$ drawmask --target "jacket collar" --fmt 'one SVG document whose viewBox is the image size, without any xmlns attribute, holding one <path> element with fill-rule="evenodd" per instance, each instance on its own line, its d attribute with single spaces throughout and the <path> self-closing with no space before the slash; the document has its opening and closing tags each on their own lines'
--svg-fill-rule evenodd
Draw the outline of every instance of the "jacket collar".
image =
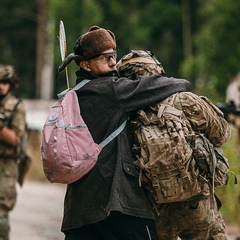
<svg viewBox="0 0 240 240">
<path fill-rule="evenodd" d="M 77 82 L 77 84 L 84 79 L 88 79 L 92 80 L 100 77 L 120 77 L 117 71 L 115 70 L 112 71 L 105 74 L 100 75 L 96 75 L 91 72 L 87 71 L 83 69 L 81 69 L 76 72 L 77 80 L 76 84 Z"/>
</svg>

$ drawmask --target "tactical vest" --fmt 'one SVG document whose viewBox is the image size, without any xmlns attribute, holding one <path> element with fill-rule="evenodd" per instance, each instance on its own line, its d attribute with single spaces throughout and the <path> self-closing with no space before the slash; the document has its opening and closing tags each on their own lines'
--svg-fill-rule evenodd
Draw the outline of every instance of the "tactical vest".
<svg viewBox="0 0 240 240">
<path fill-rule="evenodd" d="M 0 105 L 0 112 L 5 115 L 7 119 L 6 124 L 7 127 L 10 128 L 12 127 L 12 120 L 14 111 L 16 111 L 18 105 L 21 101 L 21 100 L 17 98 L 10 93 L 2 100 L 2 102 Z M 19 146 L 12 146 L 2 141 L 1 136 L 0 137 L 0 158 L 15 158 L 15 159 L 19 158 L 20 150 L 19 151 Z"/>
</svg>

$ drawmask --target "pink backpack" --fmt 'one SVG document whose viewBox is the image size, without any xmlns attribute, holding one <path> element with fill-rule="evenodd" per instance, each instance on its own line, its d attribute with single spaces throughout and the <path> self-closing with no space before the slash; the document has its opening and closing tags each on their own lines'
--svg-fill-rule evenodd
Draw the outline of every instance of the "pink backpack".
<svg viewBox="0 0 240 240">
<path fill-rule="evenodd" d="M 52 183 L 62 183 L 69 184 L 81 178 L 89 172 L 94 166 L 103 147 L 105 146 L 123 130 L 126 124 L 127 120 L 122 123 L 119 128 L 114 131 L 109 137 L 99 144 L 95 143 L 80 113 L 78 99 L 75 91 L 91 80 L 84 80 L 71 90 L 65 91 L 58 95 L 60 99 L 52 106 L 44 125 L 42 131 L 41 154 L 44 172 L 48 180 Z"/>
</svg>

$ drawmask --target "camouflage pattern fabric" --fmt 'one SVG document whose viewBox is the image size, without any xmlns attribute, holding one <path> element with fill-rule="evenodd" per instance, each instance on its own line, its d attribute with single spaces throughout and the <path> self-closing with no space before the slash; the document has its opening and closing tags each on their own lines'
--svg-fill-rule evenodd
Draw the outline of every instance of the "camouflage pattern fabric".
<svg viewBox="0 0 240 240">
<path fill-rule="evenodd" d="M 196 136 L 195 145 L 193 150 L 196 161 L 198 166 L 201 171 L 201 175 L 205 177 L 210 180 L 213 187 L 222 186 L 226 185 L 228 180 L 228 174 L 229 166 L 228 159 L 224 155 L 223 151 L 220 147 L 227 142 L 230 137 L 230 128 L 221 111 L 207 98 L 202 96 L 198 96 L 192 93 L 179 93 L 179 103 L 175 104 L 176 107 L 181 108 L 191 125 L 195 132 Z M 202 149 L 200 149 L 206 152 L 202 152 L 199 157 L 199 143 L 201 143 Z M 205 159 L 205 167 L 200 163 Z"/>
<path fill-rule="evenodd" d="M 9 231 L 10 229 L 8 219 L 8 214 L 13 208 L 16 202 L 16 200 L 17 194 L 15 185 L 16 185 L 18 174 L 18 169 L 17 164 L 15 159 L 2 159 L 1 157 L 0 162 L 0 239 L 7 240 L 8 240 Z"/>
<path fill-rule="evenodd" d="M 206 198 L 199 201 L 197 200 L 189 201 L 185 202 L 171 203 L 159 205 L 158 210 L 160 215 L 156 223 L 157 230 L 159 239 L 164 240 L 177 240 L 179 236 L 183 240 L 211 240 L 215 239 L 222 240 L 227 240 L 226 229 L 223 219 L 217 207 L 216 200 L 214 200 L 214 211 L 210 210 L 210 198 Z"/>
<path fill-rule="evenodd" d="M 190 199 L 190 198 L 204 195 L 205 196 L 210 194 L 210 190 L 203 192 L 202 185 L 208 184 L 207 179 L 201 178 L 202 182 L 198 179 L 199 175 L 199 170 L 195 167 L 196 163 L 192 156 L 192 150 L 191 146 L 195 139 L 195 135 L 188 121 L 179 110 L 173 107 L 174 103 L 178 97 L 178 94 L 174 94 L 165 101 L 151 106 L 137 112 L 136 117 L 133 121 L 133 131 L 136 138 L 134 146 L 134 152 L 139 162 L 143 175 L 142 181 L 146 183 L 146 187 L 153 197 L 156 204 L 172 202 L 183 201 Z"/>
<path fill-rule="evenodd" d="M 149 51 L 137 50 L 133 50 L 128 54 L 121 58 L 121 59 L 117 64 L 117 68 L 119 72 L 122 77 L 126 77 L 133 80 L 139 79 L 142 76 L 146 76 L 154 74 L 164 75 L 165 73 L 164 69 L 159 61 L 155 58 L 154 54 Z"/>
<path fill-rule="evenodd" d="M 228 238 L 226 232 L 226 226 L 223 218 L 220 212 L 220 209 L 222 204 L 221 202 L 215 194 L 215 202 L 213 215 L 213 219 L 210 224 L 209 231 L 209 235 L 207 239 L 208 240 L 215 240 L 213 239 L 222 240 L 227 240 Z"/>
<path fill-rule="evenodd" d="M 133 129 L 135 138 L 134 153 L 139 161 L 143 176 L 142 180 L 146 183 L 146 187 L 153 197 L 156 204 L 162 203 L 183 201 L 195 197 L 203 198 L 210 195 L 213 177 L 212 176 L 215 172 L 216 158 L 208 158 L 209 151 L 204 157 L 202 153 L 200 158 L 193 158 L 192 149 L 194 149 L 196 137 L 202 132 L 218 146 L 224 144 L 230 136 L 229 127 L 227 123 L 224 119 L 221 112 L 216 109 L 212 103 L 192 93 L 186 92 L 172 95 L 162 102 L 138 111 L 133 121 Z M 223 177 L 223 182 L 226 183 L 226 176 L 228 169 L 228 165 L 226 165 L 226 172 L 216 171 L 222 175 L 217 174 L 216 181 L 216 186 L 221 185 L 218 178 Z M 205 160 L 204 170 L 202 164 L 200 168 L 198 159 Z M 225 162 L 216 166 L 222 168 Z M 167 109 L 172 104 L 175 108 Z M 161 108 L 164 108 L 164 112 L 161 112 Z M 214 152 L 213 146 L 211 150 Z M 211 126 L 211 129 L 207 126 Z"/>
<path fill-rule="evenodd" d="M 16 132 L 17 136 L 17 147 L 12 147 L 2 141 L 1 136 L 0 137 L 0 156 L 4 157 L 8 157 L 19 158 L 19 151 L 20 151 L 19 147 L 21 140 L 25 133 L 25 123 L 26 125 L 25 118 L 25 111 L 24 107 L 22 103 L 19 104 L 17 110 L 13 116 L 12 115 L 15 105 L 20 101 L 10 93 L 8 93 L 6 97 L 3 100 L 0 105 L 0 110 L 1 114 L 4 114 L 7 118 L 6 126 L 12 129 Z"/>
<path fill-rule="evenodd" d="M 229 176 L 228 174 L 229 170 L 229 166 L 228 159 L 224 156 L 223 151 L 221 148 L 217 148 L 213 147 L 212 143 L 202 134 L 200 134 L 196 136 L 195 145 L 193 149 L 193 155 L 196 160 L 197 158 L 197 164 L 201 170 L 201 175 L 205 176 L 208 180 L 209 179 L 213 187 L 224 186 L 227 184 Z"/>
<path fill-rule="evenodd" d="M 214 192 L 214 189 L 209 188 L 209 184 L 206 184 L 206 181 L 202 181 L 201 188 L 203 198 L 194 199 L 181 202 L 177 201 L 174 203 L 159 204 L 154 201 L 153 206 L 154 204 L 159 217 L 157 222 L 159 239 L 176 239 L 177 235 L 183 239 L 220 239 L 224 240 L 227 239 L 225 225 L 220 213 L 216 207 L 216 203 L 212 197 L 211 191 Z M 210 102 L 204 97 L 200 97 L 190 92 L 186 93 L 177 93 L 178 96 L 174 102 L 175 107 L 183 112 L 189 123 L 196 134 L 203 134 L 208 137 L 212 141 L 214 145 L 219 147 L 225 143 L 230 137 L 230 131 L 228 123 L 224 119 L 222 113 Z M 192 158 L 189 170 L 193 171 L 198 176 L 203 176 L 198 179 L 205 179 L 212 184 L 210 175 L 208 171 L 210 167 L 206 158 L 205 166 L 201 165 L 196 159 Z M 226 184 L 226 176 L 228 169 L 228 162 L 222 162 L 215 173 L 216 179 L 215 184 L 216 186 Z M 161 104 L 156 104 L 143 110 L 148 117 L 150 111 Z M 146 187 L 151 193 L 149 198 L 155 198 L 153 188 L 149 187 L 149 183 L 147 183 Z M 141 156 L 146 156 L 147 153 L 141 148 Z M 143 179 L 147 181 L 144 172 L 143 175 Z M 170 99 L 165 99 L 164 102 L 165 104 Z M 221 172 L 221 167 L 225 171 Z M 208 218 L 208 216 L 213 216 L 213 218 Z M 138 121 L 136 118 L 132 121 Z M 160 168 L 158 172 L 162 172 Z"/>
<path fill-rule="evenodd" d="M 24 134 L 25 130 L 25 110 L 22 104 L 19 104 L 16 111 L 13 113 L 12 112 L 15 106 L 19 100 L 10 93 L 8 93 L 5 98 L 1 101 L 0 106 L 0 112 L 6 115 L 7 119 L 6 126 L 11 127 L 16 132 L 17 136 L 17 147 L 14 147 L 7 144 L 0 138 L 0 239 L 6 240 L 8 239 L 9 229 L 8 214 L 13 208 L 15 204 L 17 195 L 16 190 L 16 184 L 18 177 L 18 163 L 20 155 L 19 145 Z M 14 115 L 11 117 L 12 114 Z"/>
<path fill-rule="evenodd" d="M 180 202 L 157 204 L 153 200 L 153 204 L 156 209 L 159 217 L 156 222 L 159 239 L 174 240 L 181 236 L 181 239 L 208 240 L 216 239 L 223 240 L 227 240 L 226 228 L 219 210 L 220 208 L 216 202 L 217 197 L 212 194 L 207 197 L 202 199 L 196 199 Z M 189 92 L 187 93 L 179 93 L 177 99 L 174 103 L 175 108 L 183 112 L 184 116 L 187 120 L 195 133 L 204 135 L 211 143 L 215 147 L 221 147 L 230 137 L 230 127 L 223 117 L 223 113 L 208 99 L 202 96 L 198 96 Z M 128 54 L 123 56 L 117 64 L 117 68 L 120 75 L 133 80 L 138 79 L 145 75 L 151 75 L 155 73 L 161 75 L 165 74 L 164 70 L 150 51 L 133 50 Z M 226 181 L 226 173 L 229 167 L 227 161 L 222 160 L 218 167 L 223 170 L 224 174 L 217 176 L 218 185 L 224 185 Z M 198 166 L 196 162 L 192 162 L 197 174 L 200 173 L 207 177 L 206 170 L 207 164 Z M 150 116 L 149 112 L 159 104 L 156 104 L 143 109 L 146 116 Z M 133 149 L 137 156 L 146 156 L 145 150 Z M 153 193 L 150 189 L 149 194 L 151 200 Z M 137 119 L 133 119 L 134 124 L 138 124 Z M 137 138 L 135 144 L 138 145 Z M 167 98 L 165 102 L 170 101 Z M 207 188 L 206 191 L 211 190 Z M 214 188 L 212 190 L 214 193 Z"/>
</svg>

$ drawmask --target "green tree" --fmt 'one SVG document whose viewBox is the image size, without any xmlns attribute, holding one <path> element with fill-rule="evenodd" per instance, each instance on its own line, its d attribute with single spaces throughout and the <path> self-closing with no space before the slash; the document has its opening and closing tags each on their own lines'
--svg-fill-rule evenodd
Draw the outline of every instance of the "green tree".
<svg viewBox="0 0 240 240">
<path fill-rule="evenodd" d="M 193 57 L 186 60 L 183 66 L 183 71 L 186 76 L 194 77 L 198 91 L 208 95 L 211 93 L 212 98 L 224 100 L 225 92 L 230 79 L 239 71 L 239 64 L 240 44 L 238 40 L 240 32 L 239 25 L 240 16 L 239 14 L 240 2 L 232 0 L 212 0 L 210 1 L 203 1 L 201 5 L 199 5 L 198 11 L 201 21 L 198 31 L 195 33 L 194 38 L 195 53 Z"/>
<path fill-rule="evenodd" d="M 20 0 L 22 1 L 6 0 L 2 0 L 0 10 L 0 47 L 1 51 L 0 58 L 0 63 L 5 64 L 13 65 L 18 73 L 21 81 L 20 90 L 20 95 L 23 97 L 29 96 L 34 98 L 35 74 L 36 48 L 36 31 L 37 21 L 36 16 L 37 8 L 36 1 Z"/>
<path fill-rule="evenodd" d="M 67 38 L 68 53 L 72 52 L 72 46 L 76 39 L 92 25 L 97 25 L 113 31 L 116 35 L 118 55 L 119 58 L 133 49 L 145 49 L 153 51 L 162 62 L 168 74 L 177 76 L 179 72 L 179 65 L 183 60 L 181 21 L 181 5 L 179 0 L 173 0 L 169 1 L 159 0 L 146 1 L 140 0 L 114 0 L 110 1 L 100 0 L 92 0 L 86 1 L 72 0 L 71 2 L 62 0 L 58 1 L 52 0 L 51 3 L 50 19 L 52 18 L 56 20 L 56 29 L 58 28 L 59 20 L 63 20 L 65 26 Z M 59 44 L 57 38 L 55 38 L 55 65 L 59 64 L 60 59 L 59 50 Z M 64 82 L 64 74 L 62 74 L 59 80 L 60 83 Z M 76 67 L 69 66 L 71 75 Z M 71 79 L 74 79 L 73 74 Z"/>
</svg>

